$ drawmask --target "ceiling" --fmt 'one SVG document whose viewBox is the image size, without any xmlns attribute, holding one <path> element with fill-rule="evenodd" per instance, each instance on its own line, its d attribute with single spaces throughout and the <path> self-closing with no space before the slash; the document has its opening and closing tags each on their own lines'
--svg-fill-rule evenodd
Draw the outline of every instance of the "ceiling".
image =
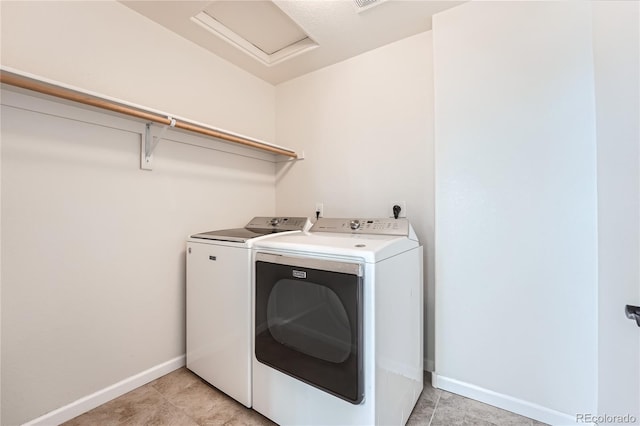
<svg viewBox="0 0 640 426">
<path fill-rule="evenodd" d="M 432 14 L 459 5 L 462 1 L 410 0 L 242 0 L 186 1 L 148 0 L 144 1 L 120 1 L 125 5 L 181 36 L 195 43 L 269 83 L 277 84 L 387 44 L 431 29 Z"/>
</svg>

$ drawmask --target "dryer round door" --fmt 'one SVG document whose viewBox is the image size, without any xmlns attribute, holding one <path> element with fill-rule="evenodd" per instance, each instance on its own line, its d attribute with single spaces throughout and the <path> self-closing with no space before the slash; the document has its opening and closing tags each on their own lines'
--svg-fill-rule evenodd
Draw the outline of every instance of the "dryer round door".
<svg viewBox="0 0 640 426">
<path fill-rule="evenodd" d="M 257 253 L 256 260 L 255 353 L 257 360 L 271 367 L 352 403 L 357 404 L 363 400 L 362 329 L 362 265 L 357 264 Z"/>
</svg>

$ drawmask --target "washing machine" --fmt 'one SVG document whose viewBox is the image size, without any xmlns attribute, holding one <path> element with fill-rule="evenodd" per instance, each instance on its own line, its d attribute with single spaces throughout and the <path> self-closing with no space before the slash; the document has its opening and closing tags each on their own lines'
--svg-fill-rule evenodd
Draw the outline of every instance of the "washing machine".
<svg viewBox="0 0 640 426">
<path fill-rule="evenodd" d="M 254 242 L 283 233 L 299 232 L 309 229 L 311 224 L 307 217 L 255 217 L 243 228 L 219 230 L 191 235 L 187 241 L 186 266 L 186 367 L 209 383 L 246 406 L 251 408 L 251 358 L 252 348 L 251 325 L 252 321 L 251 262 L 252 256 L 251 247 Z"/>
<path fill-rule="evenodd" d="M 405 219 L 342 219 L 320 218 L 308 232 L 276 236 L 254 244 L 253 405 L 253 409 L 281 425 L 405 425 L 423 388 L 423 250 L 410 223 Z"/>
</svg>

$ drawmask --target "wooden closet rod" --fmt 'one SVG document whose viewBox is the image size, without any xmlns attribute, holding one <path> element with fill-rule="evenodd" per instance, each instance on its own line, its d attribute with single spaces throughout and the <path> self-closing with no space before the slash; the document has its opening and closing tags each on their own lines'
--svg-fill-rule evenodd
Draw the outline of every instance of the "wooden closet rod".
<svg viewBox="0 0 640 426">
<path fill-rule="evenodd" d="M 0 70 L 0 83 L 6 84 L 87 105 L 161 124 L 170 125 L 171 119 L 162 115 L 116 103 L 109 100 L 89 95 L 49 83 L 45 83 L 2 70 Z M 243 145 L 264 151 L 285 156 L 296 159 L 298 157 L 296 153 L 287 149 L 273 146 L 255 141 L 186 121 L 176 119 L 174 127 L 196 133 L 234 143 Z"/>
</svg>

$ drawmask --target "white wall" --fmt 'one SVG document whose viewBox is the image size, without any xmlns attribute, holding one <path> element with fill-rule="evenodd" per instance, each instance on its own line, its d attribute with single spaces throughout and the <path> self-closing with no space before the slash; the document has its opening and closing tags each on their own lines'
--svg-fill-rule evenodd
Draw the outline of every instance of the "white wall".
<svg viewBox="0 0 640 426">
<path fill-rule="evenodd" d="M 640 6 L 639 2 L 607 1 L 593 3 L 594 23 L 595 92 L 597 104 L 598 174 L 598 245 L 599 249 L 598 268 L 598 319 L 599 327 L 598 364 L 598 413 L 633 414 L 640 423 L 640 329 L 622 314 L 625 304 L 640 305 L 640 117 Z"/>
<path fill-rule="evenodd" d="M 438 385 L 552 423 L 574 423 L 576 413 L 596 412 L 597 386 L 597 213 L 595 112 L 591 16 L 589 3 L 569 2 L 471 2 L 439 14 L 434 17 L 436 209 L 436 367 Z"/>
<path fill-rule="evenodd" d="M 277 86 L 277 142 L 305 153 L 306 159 L 294 165 L 284 164 L 279 166 L 276 190 L 277 209 L 280 214 L 314 215 L 315 202 L 323 202 L 325 217 L 389 217 L 392 213 L 388 203 L 392 201 L 406 201 L 408 216 L 425 248 L 425 356 L 433 363 L 433 220 L 433 124 L 432 39 L 429 31 L 377 49 Z"/>
<path fill-rule="evenodd" d="M 275 213 L 275 165 L 241 148 L 234 156 L 229 145 L 173 132 L 169 139 L 215 147 L 218 151 L 162 140 L 154 152 L 155 164 L 153 172 L 139 170 L 139 139 L 144 124 L 4 91 L 2 98 L 2 424 L 11 425 L 28 421 L 136 374 L 184 354 L 184 239 L 188 233 L 243 224 L 254 215 Z M 18 69 L 262 139 L 272 140 L 275 133 L 274 106 L 275 88 L 251 76 L 161 28 L 116 2 L 2 2 L 2 65 Z"/>
<path fill-rule="evenodd" d="M 1 2 L 1 64 L 82 88 L 256 138 L 273 142 L 275 114 L 273 106 L 275 91 L 273 86 L 247 73 L 194 44 L 180 37 L 115 1 L 51 1 Z"/>
</svg>

